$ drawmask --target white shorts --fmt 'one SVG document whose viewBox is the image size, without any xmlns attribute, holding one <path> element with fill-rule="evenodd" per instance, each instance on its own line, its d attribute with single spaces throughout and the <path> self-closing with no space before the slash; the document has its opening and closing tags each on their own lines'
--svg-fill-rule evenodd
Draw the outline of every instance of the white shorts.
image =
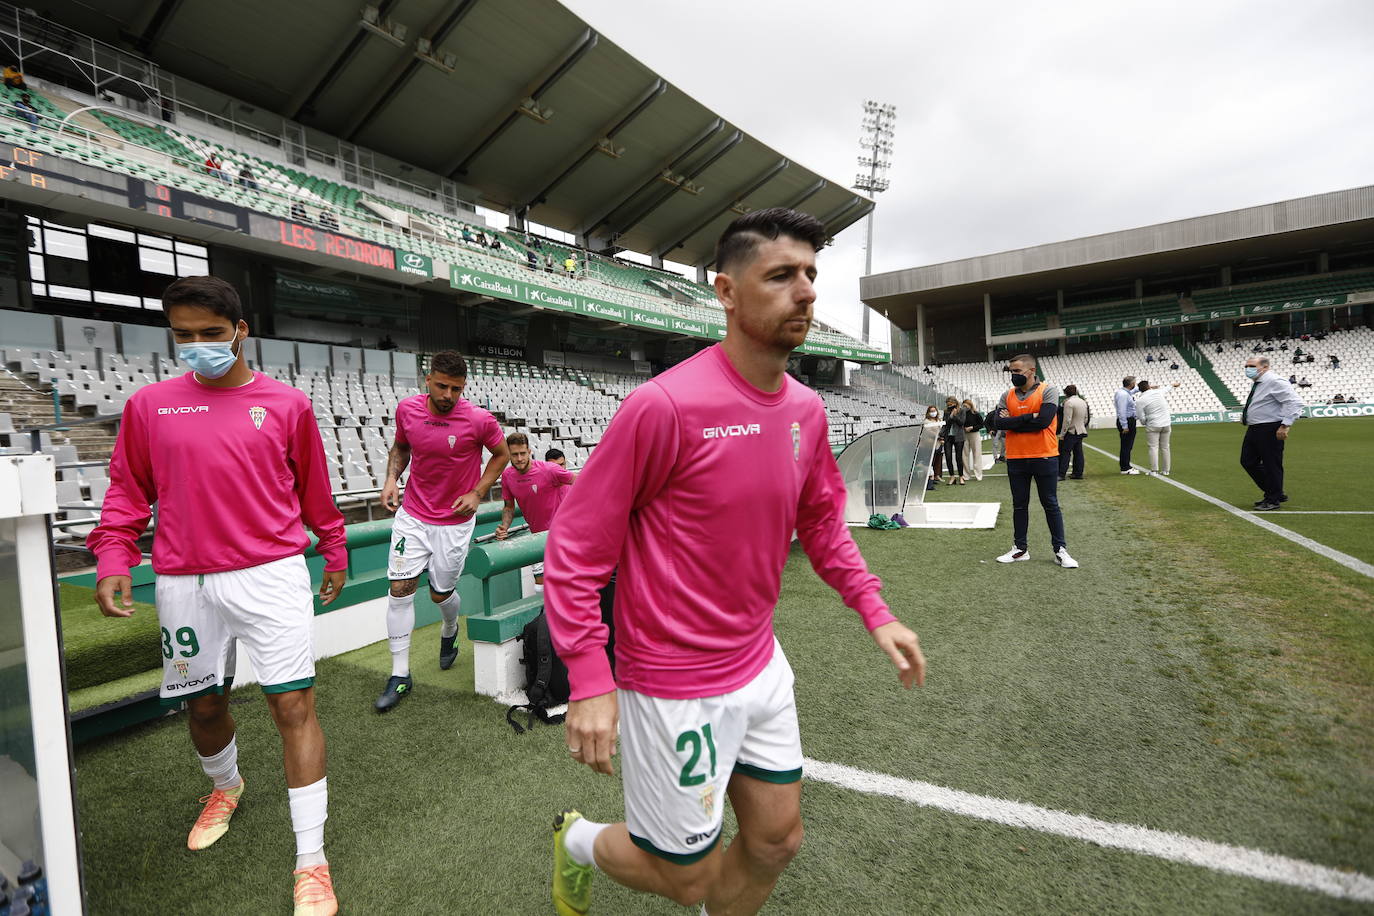
<svg viewBox="0 0 1374 916">
<path fill-rule="evenodd" d="M 544 575 L 544 564 L 542 561 L 531 565 L 531 572 L 533 576 L 538 577 Z"/>
<path fill-rule="evenodd" d="M 244 569 L 195 575 L 158 575 L 156 582 L 156 601 L 165 671 L 159 697 L 171 704 L 206 693 L 224 693 L 233 681 L 237 641 L 242 641 L 264 693 L 281 693 L 313 686 L 314 674 L 313 629 L 314 606 L 310 575 L 303 556 L 293 556 Z"/>
<path fill-rule="evenodd" d="M 732 693 L 697 699 L 663 699 L 625 690 L 619 690 L 620 732 L 627 827 L 633 842 L 643 850 L 679 864 L 691 864 L 708 854 L 719 840 L 727 785 L 735 773 L 779 784 L 797 782 L 802 774 L 802 753 L 793 687 L 794 675 L 780 646 L 775 639 L 773 658 L 751 682 Z"/>
<path fill-rule="evenodd" d="M 442 594 L 453 591 L 462 573 L 476 523 L 475 513 L 467 522 L 451 525 L 436 525 L 423 522 L 410 515 L 402 508 L 396 512 L 390 543 L 388 578 L 393 581 L 414 579 L 427 569 L 429 574 L 429 586 L 432 591 Z"/>
</svg>

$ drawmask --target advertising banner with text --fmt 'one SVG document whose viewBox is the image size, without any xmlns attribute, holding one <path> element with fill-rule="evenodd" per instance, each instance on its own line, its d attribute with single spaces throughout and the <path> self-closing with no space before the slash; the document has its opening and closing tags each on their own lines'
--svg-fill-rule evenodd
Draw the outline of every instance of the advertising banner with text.
<svg viewBox="0 0 1374 916">
<path fill-rule="evenodd" d="M 453 288 L 481 294 L 495 298 L 619 322 L 629 326 L 656 330 L 712 340 L 721 340 L 725 335 L 725 324 L 686 319 L 652 310 L 611 303 L 575 292 L 544 287 L 517 279 L 495 275 L 458 266 L 452 266 L 450 280 Z M 799 351 L 856 360 L 889 361 L 889 354 L 869 348 L 850 347 L 808 341 Z"/>
<path fill-rule="evenodd" d="M 1344 404 L 1308 405 L 1303 407 L 1302 418 L 1359 417 L 1374 417 L 1374 403 L 1342 403 Z M 1241 419 L 1241 410 L 1222 410 L 1220 411 L 1200 411 L 1171 414 L 1172 424 L 1177 425 L 1224 422 L 1239 423 Z"/>
</svg>

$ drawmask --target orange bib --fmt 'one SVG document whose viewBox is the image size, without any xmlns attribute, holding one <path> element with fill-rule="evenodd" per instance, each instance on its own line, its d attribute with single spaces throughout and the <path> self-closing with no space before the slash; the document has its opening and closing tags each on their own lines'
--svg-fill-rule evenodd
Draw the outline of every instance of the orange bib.
<svg viewBox="0 0 1374 916">
<path fill-rule="evenodd" d="M 1010 459 L 1054 457 L 1059 453 L 1058 439 L 1052 422 L 1046 429 L 1027 432 L 1006 431 L 1006 457 Z M 1040 381 L 1024 400 L 1019 398 L 1015 387 L 1006 394 L 1006 408 L 1012 417 L 1038 414 L 1042 406 L 1043 395 L 1048 386 Z"/>
</svg>

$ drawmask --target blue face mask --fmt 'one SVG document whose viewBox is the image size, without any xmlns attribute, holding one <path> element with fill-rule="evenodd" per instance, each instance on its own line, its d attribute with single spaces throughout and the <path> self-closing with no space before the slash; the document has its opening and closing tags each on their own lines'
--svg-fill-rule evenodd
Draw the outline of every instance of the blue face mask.
<svg viewBox="0 0 1374 916">
<path fill-rule="evenodd" d="M 199 342 L 176 345 L 177 357 L 185 362 L 198 374 L 209 379 L 217 379 L 227 374 L 236 362 L 238 357 L 231 342 Z"/>
<path fill-rule="evenodd" d="M 1257 378 L 1259 371 L 1257 367 L 1245 367 L 1245 376 L 1249 379 L 1253 379 Z"/>
</svg>

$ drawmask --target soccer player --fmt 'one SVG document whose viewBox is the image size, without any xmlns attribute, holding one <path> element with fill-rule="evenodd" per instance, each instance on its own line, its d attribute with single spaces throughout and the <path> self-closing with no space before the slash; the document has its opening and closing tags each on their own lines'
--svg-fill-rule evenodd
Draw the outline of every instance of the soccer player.
<svg viewBox="0 0 1374 916">
<path fill-rule="evenodd" d="M 430 596 L 443 616 L 439 654 L 440 668 L 447 671 L 457 658 L 460 597 L 456 591 L 476 523 L 476 511 L 509 459 L 499 422 L 487 411 L 461 398 L 468 377 L 465 359 L 454 351 L 435 353 L 426 378 L 426 393 L 408 397 L 397 404 L 395 442 L 389 453 L 387 478 L 380 496 L 383 507 L 396 514 L 390 545 L 387 627 L 393 672 L 374 706 L 379 713 L 393 709 L 414 686 L 409 667 L 409 648 L 415 620 L 414 602 L 420 574 L 428 569 Z M 409 467 L 409 477 L 402 503 L 398 479 Z M 481 459 L 484 446 L 492 454 L 483 470 Z"/>
<path fill-rule="evenodd" d="M 249 333 L 237 292 L 222 279 L 205 276 L 179 279 L 167 287 L 162 300 L 177 346 L 177 353 L 194 371 L 138 389 L 127 403 L 110 464 L 110 484 L 98 526 L 87 538 L 98 564 L 97 605 L 106 617 L 128 617 L 133 613 L 130 569 L 142 560 L 138 543 L 156 503 L 159 512 L 152 553 L 164 668 L 160 697 L 171 704 L 186 703 L 191 740 L 213 788 L 186 841 L 192 851 L 207 848 L 225 834 L 244 791 L 228 694 L 235 670 L 236 641 L 243 643 L 283 743 L 291 822 L 296 835 L 295 906 L 296 916 L 326 916 L 338 910 L 322 842 L 328 803 L 324 736 L 315 713 L 312 586 L 303 553 L 309 543 L 302 522 L 318 536 L 318 551 L 326 560 L 320 599 L 329 605 L 344 586 L 347 558 L 343 518 L 332 500 L 323 447 L 308 396 L 247 367 L 243 344 Z"/>
<path fill-rule="evenodd" d="M 568 471 L 561 465 L 546 461 L 532 461 L 528 436 L 518 432 L 509 435 L 506 439 L 511 464 L 502 471 L 501 479 L 504 502 L 501 521 L 494 535 L 499 541 L 506 538 L 518 503 L 531 532 L 537 533 L 549 530 L 554 516 L 576 478 L 576 474 Z M 532 566 L 536 590 L 543 591 L 543 562 Z"/>
<path fill-rule="evenodd" d="M 563 451 L 557 448 L 550 448 L 545 452 L 544 461 L 566 468 L 566 457 Z"/>
<path fill-rule="evenodd" d="M 554 904 L 561 915 L 587 913 L 594 867 L 626 886 L 716 913 L 756 913 L 801 844 L 801 748 L 791 669 L 773 633 L 772 617 L 794 528 L 817 573 L 855 610 L 907 687 L 923 682 L 925 663 L 915 634 L 892 617 L 843 520 L 845 486 L 830 448 L 825 412 L 818 394 L 786 375 L 787 360 L 811 327 L 816 255 L 826 240 L 823 224 L 806 214 L 774 207 L 735 219 L 717 243 L 715 290 L 726 312 L 726 339 L 638 387 L 626 398 L 561 510 L 546 551 L 546 605 L 551 633 L 571 680 L 565 739 L 573 760 L 610 775 L 618 725 L 622 741 L 626 823 L 593 823 L 574 810 L 554 819 Z M 615 679 L 606 658 L 597 590 L 618 564 Z M 739 833 L 726 849 L 719 842 L 726 795 L 738 819 Z"/>
</svg>

